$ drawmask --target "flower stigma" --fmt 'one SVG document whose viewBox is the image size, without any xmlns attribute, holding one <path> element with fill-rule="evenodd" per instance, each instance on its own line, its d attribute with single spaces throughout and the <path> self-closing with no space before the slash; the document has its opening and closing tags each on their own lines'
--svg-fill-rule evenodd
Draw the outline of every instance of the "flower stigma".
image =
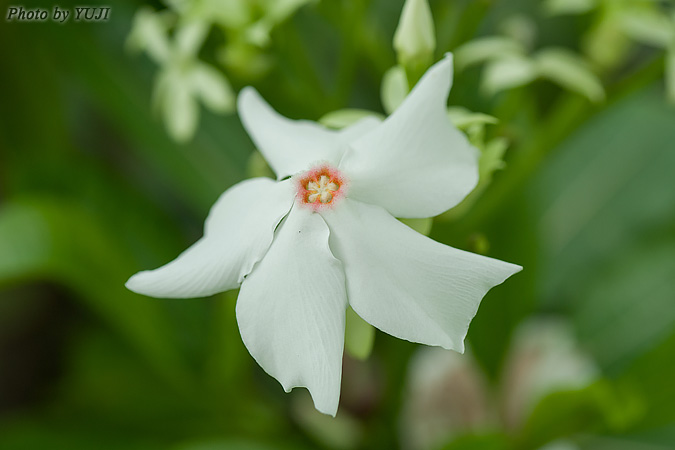
<svg viewBox="0 0 675 450">
<path fill-rule="evenodd" d="M 327 206 L 332 206 L 338 198 L 344 195 L 346 182 L 341 173 L 336 169 L 327 164 L 321 164 L 299 175 L 297 182 L 298 191 L 297 196 L 300 202 L 317 210 Z"/>
</svg>

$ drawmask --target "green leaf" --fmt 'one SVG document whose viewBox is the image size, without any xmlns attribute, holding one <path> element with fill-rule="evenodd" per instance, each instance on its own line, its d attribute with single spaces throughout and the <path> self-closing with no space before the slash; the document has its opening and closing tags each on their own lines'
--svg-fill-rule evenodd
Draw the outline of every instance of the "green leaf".
<svg viewBox="0 0 675 450">
<path fill-rule="evenodd" d="M 538 69 L 536 64 L 527 57 L 517 56 L 510 56 L 491 61 L 487 64 L 484 70 L 481 88 L 489 95 L 493 95 L 501 91 L 528 84 L 536 79 L 538 75 Z"/>
<path fill-rule="evenodd" d="M 448 117 L 453 124 L 459 129 L 466 130 L 476 125 L 481 125 L 494 124 L 498 123 L 498 119 L 487 114 L 474 112 L 462 107 L 456 106 L 454 107 L 449 107 L 447 110 Z"/>
<path fill-rule="evenodd" d="M 524 449 L 535 449 L 557 439 L 581 433 L 594 433 L 610 431 L 620 431 L 635 422 L 643 412 L 642 405 L 634 392 L 624 390 L 606 381 L 600 381 L 587 388 L 573 391 L 563 391 L 552 394 L 544 398 L 534 410 L 520 432 L 516 440 L 515 448 Z"/>
<path fill-rule="evenodd" d="M 666 93 L 667 97 L 671 103 L 675 103 L 675 43 L 668 48 L 665 58 L 665 83 Z"/>
<path fill-rule="evenodd" d="M 670 145 L 675 139 L 675 112 L 666 104 L 658 86 L 650 86 L 614 104 L 565 141 L 554 153 L 554 157 L 539 172 L 527 191 L 534 193 L 539 217 L 541 287 L 538 296 L 548 305 L 569 308 L 575 318 L 580 339 L 586 344 L 604 369 L 616 373 L 645 351 L 658 344 L 675 324 L 672 311 L 673 261 L 668 255 L 673 247 L 672 227 L 675 222 L 675 190 L 666 187 L 671 185 L 675 155 Z"/>
<path fill-rule="evenodd" d="M 162 15 L 157 13 L 149 7 L 145 7 L 138 10 L 134 17 L 131 31 L 126 41 L 127 48 L 131 51 L 146 51 L 155 62 L 160 64 L 168 61 L 171 53 L 168 37 L 168 31 L 169 25 L 166 15 Z"/>
<path fill-rule="evenodd" d="M 168 381 L 181 388 L 186 380 L 186 373 L 172 343 L 172 337 L 157 301 L 137 296 L 124 288 L 124 282 L 130 274 L 127 268 L 134 266 L 133 261 L 111 237 L 112 233 L 101 226 L 93 216 L 80 208 L 67 202 L 36 198 L 6 203 L 0 210 L 0 285 L 19 282 L 31 279 L 47 279 L 64 284 L 76 292 L 79 299 L 111 325 L 139 351 Z"/>
<path fill-rule="evenodd" d="M 345 350 L 352 356 L 357 359 L 364 360 L 368 358 L 372 350 L 375 336 L 375 329 L 358 315 L 351 307 L 348 307 L 346 314 L 345 341 Z"/>
<path fill-rule="evenodd" d="M 511 38 L 502 36 L 491 36 L 482 38 L 475 39 L 458 47 L 454 52 L 455 63 L 458 70 L 462 70 L 468 67 L 476 64 L 504 58 L 523 56 L 526 51 L 523 45 Z"/>
<path fill-rule="evenodd" d="M 175 51 L 178 57 L 184 58 L 189 57 L 189 58 L 196 57 L 199 52 L 209 30 L 208 24 L 200 21 L 194 21 L 180 24 L 174 33 Z"/>
<path fill-rule="evenodd" d="M 430 234 L 433 223 L 433 218 L 401 218 L 400 221 L 419 233 L 427 236 Z"/>
<path fill-rule="evenodd" d="M 665 48 L 669 47 L 675 39 L 675 22 L 665 14 L 655 9 L 639 8 L 626 8 L 620 12 L 619 24 L 622 30 L 633 39 L 645 44 Z"/>
<path fill-rule="evenodd" d="M 599 102 L 604 100 L 605 96 L 604 90 L 600 81 L 597 76 L 593 73 L 583 59 L 574 53 L 565 49 L 557 48 L 547 48 L 535 54 L 534 59 L 539 75 L 552 81 L 567 89 L 577 92 L 585 96 L 593 102 Z"/>
<path fill-rule="evenodd" d="M 318 122 L 328 127 L 336 129 L 341 129 L 353 124 L 364 118 L 371 117 L 375 117 L 383 120 L 385 116 L 371 111 L 360 109 L 342 109 L 330 112 L 321 117 Z"/>
<path fill-rule="evenodd" d="M 168 76 L 168 85 L 163 95 L 164 97 L 162 107 L 163 117 L 167 130 L 172 138 L 178 142 L 185 142 L 192 138 L 197 128 L 199 119 L 199 108 L 197 103 L 192 94 L 189 84 L 180 76 L 176 72 L 171 72 Z"/>
<path fill-rule="evenodd" d="M 204 105 L 212 111 L 221 113 L 234 111 L 235 105 L 235 95 L 229 82 L 225 76 L 218 70 L 206 64 L 200 63 L 192 68 L 189 76 L 191 87 Z"/>
<path fill-rule="evenodd" d="M 588 12 L 597 7 L 597 0 L 544 0 L 543 7 L 545 12 L 550 15 L 578 14 L 582 14 Z"/>
</svg>

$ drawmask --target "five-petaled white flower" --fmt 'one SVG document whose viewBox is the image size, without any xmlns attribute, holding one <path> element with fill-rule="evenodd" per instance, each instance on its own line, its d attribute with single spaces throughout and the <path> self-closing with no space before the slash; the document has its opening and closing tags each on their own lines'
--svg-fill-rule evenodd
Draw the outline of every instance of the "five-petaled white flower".
<svg viewBox="0 0 675 450">
<path fill-rule="evenodd" d="M 199 297 L 241 287 L 235 310 L 242 340 L 255 360 L 288 391 L 297 386 L 308 387 L 318 411 L 335 416 L 339 402 L 346 309 L 348 305 L 374 327 L 399 338 L 462 352 L 469 323 L 487 291 L 521 269 L 515 265 L 448 247 L 421 235 L 394 218 L 431 218 L 458 204 L 476 185 L 478 152 L 446 118 L 446 104 L 452 77 L 451 54 L 429 69 L 400 107 L 384 121 L 368 118 L 337 132 L 312 122 L 290 120 L 279 115 L 251 88 L 244 88 L 237 103 L 244 126 L 281 181 L 259 178 L 244 181 L 225 191 L 210 211 L 202 238 L 173 261 L 158 269 L 135 274 L 126 285 L 135 292 L 158 297 Z"/>
</svg>

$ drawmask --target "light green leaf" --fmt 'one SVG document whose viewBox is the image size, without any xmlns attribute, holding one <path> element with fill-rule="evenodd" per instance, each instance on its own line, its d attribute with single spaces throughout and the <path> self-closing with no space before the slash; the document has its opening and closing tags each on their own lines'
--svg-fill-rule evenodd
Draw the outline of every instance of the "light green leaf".
<svg viewBox="0 0 675 450">
<path fill-rule="evenodd" d="M 405 70 L 402 66 L 396 65 L 389 69 L 383 76 L 381 87 L 381 98 L 384 109 L 387 114 L 391 114 L 403 101 L 409 92 L 409 88 L 407 76 Z"/>
<path fill-rule="evenodd" d="M 164 100 L 162 106 L 163 117 L 165 124 L 170 136 L 177 142 L 184 142 L 192 138 L 196 130 L 199 119 L 199 110 L 197 102 L 194 98 L 188 81 L 174 72 L 168 75 L 166 91 L 163 94 Z"/>
<path fill-rule="evenodd" d="M 472 65 L 511 56 L 520 56 L 524 55 L 526 51 L 522 44 L 510 38 L 502 36 L 493 36 L 475 39 L 458 47 L 454 52 L 454 59 L 457 70 L 462 70 Z"/>
<path fill-rule="evenodd" d="M 245 41 L 255 46 L 262 48 L 267 47 L 271 41 L 270 34 L 273 24 L 263 18 L 246 28 L 243 34 L 243 37 Z"/>
<path fill-rule="evenodd" d="M 649 45 L 653 45 L 662 48 L 669 47 L 675 39 L 675 22 L 665 14 L 657 10 L 642 8 L 629 8 L 621 11 L 619 23 L 623 31 L 629 36 L 639 42 Z"/>
<path fill-rule="evenodd" d="M 168 37 L 168 31 L 169 25 L 166 15 L 162 15 L 157 13 L 149 7 L 145 7 L 138 10 L 134 17 L 131 32 L 127 38 L 126 45 L 129 50 L 136 51 L 146 51 L 149 55 L 156 63 L 160 64 L 168 60 L 171 52 Z"/>
<path fill-rule="evenodd" d="M 519 56 L 511 56 L 491 61 L 485 66 L 482 83 L 482 89 L 488 94 L 493 95 L 501 91 L 528 84 L 537 78 L 538 74 L 537 66 L 528 58 Z"/>
<path fill-rule="evenodd" d="M 481 183 L 488 183 L 492 180 L 492 176 L 495 171 L 503 169 L 505 166 L 503 159 L 509 144 L 508 139 L 499 137 L 491 140 L 481 150 L 481 155 L 479 161 L 479 178 Z"/>
<path fill-rule="evenodd" d="M 545 12 L 550 15 L 581 14 L 588 12 L 597 7 L 597 0 L 544 0 L 543 7 Z"/>
<path fill-rule="evenodd" d="M 266 17 L 274 23 L 277 24 L 283 21 L 295 13 L 298 9 L 307 4 L 314 2 L 316 0 L 263 0 Z"/>
<path fill-rule="evenodd" d="M 200 21 L 191 21 L 180 25 L 175 32 L 174 36 L 175 42 L 175 49 L 177 53 L 183 57 L 194 57 L 198 54 L 200 49 L 209 30 L 207 23 Z"/>
<path fill-rule="evenodd" d="M 362 119 L 368 117 L 376 117 L 379 119 L 384 119 L 383 115 L 371 111 L 360 109 L 342 109 L 330 112 L 321 117 L 318 122 L 328 127 L 336 129 L 341 129 L 353 124 Z"/>
<path fill-rule="evenodd" d="M 525 14 L 518 13 L 509 16 L 501 21 L 498 29 L 502 35 L 515 41 L 521 44 L 523 48 L 530 49 L 534 46 L 537 35 L 537 25 L 532 17 Z"/>
<path fill-rule="evenodd" d="M 605 96 L 604 90 L 600 81 L 597 76 L 593 73 L 583 59 L 574 53 L 562 48 L 547 48 L 535 54 L 534 59 L 539 75 L 552 81 L 567 89 L 574 91 L 583 95 L 593 102 L 599 102 L 604 100 Z"/>
<path fill-rule="evenodd" d="M 345 350 L 352 356 L 357 359 L 364 360 L 368 358 L 372 350 L 375 336 L 375 329 L 358 315 L 351 307 L 348 307 L 346 314 L 345 341 Z"/>
<path fill-rule="evenodd" d="M 498 123 L 498 118 L 482 113 L 476 113 L 462 107 L 455 106 L 447 108 L 448 119 L 458 128 L 465 130 L 475 125 L 479 125 L 494 124 Z"/>
<path fill-rule="evenodd" d="M 205 106 L 215 112 L 230 112 L 234 110 L 235 104 L 235 96 L 231 86 L 227 79 L 221 72 L 207 64 L 199 63 L 191 69 L 190 76 L 190 82 L 194 91 Z"/>
</svg>

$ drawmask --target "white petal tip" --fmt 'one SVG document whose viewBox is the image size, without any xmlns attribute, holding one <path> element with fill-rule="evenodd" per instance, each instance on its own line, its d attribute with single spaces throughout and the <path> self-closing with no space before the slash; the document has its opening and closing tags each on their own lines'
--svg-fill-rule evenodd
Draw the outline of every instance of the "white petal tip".
<svg viewBox="0 0 675 450">
<path fill-rule="evenodd" d="M 251 101 L 255 101 L 261 98 L 259 94 L 256 89 L 250 86 L 245 86 L 239 93 L 237 99 L 237 108 L 240 112 L 244 108 L 246 108 L 246 105 L 251 103 Z"/>
<path fill-rule="evenodd" d="M 124 286 L 131 291 L 139 294 L 146 295 L 142 291 L 142 286 L 144 283 L 142 282 L 143 274 L 146 272 L 139 272 L 128 279 Z"/>
</svg>

